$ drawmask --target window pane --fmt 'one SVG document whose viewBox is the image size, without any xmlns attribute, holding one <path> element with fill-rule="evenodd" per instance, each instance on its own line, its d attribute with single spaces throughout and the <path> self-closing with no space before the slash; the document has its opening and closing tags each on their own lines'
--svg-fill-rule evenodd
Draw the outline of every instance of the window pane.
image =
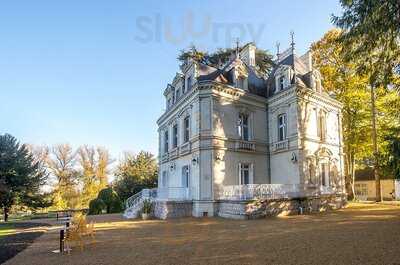
<svg viewBox="0 0 400 265">
<path fill-rule="evenodd" d="M 174 125 L 173 128 L 173 147 L 177 147 L 178 137 L 178 129 L 177 125 Z"/>
<path fill-rule="evenodd" d="M 184 142 L 188 142 L 189 140 L 190 125 L 189 121 L 189 117 L 186 117 L 184 120 Z"/>
<path fill-rule="evenodd" d="M 188 187 L 189 183 L 189 168 L 188 166 L 184 166 L 182 169 L 182 187 Z"/>
</svg>

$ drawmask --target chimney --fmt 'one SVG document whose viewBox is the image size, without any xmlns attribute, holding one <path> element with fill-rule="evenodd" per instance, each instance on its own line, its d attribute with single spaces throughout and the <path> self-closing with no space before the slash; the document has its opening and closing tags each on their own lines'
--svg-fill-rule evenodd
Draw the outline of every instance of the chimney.
<svg viewBox="0 0 400 265">
<path fill-rule="evenodd" d="M 255 44 L 251 42 L 244 46 L 240 52 L 240 57 L 248 66 L 255 67 L 256 63 L 255 64 L 256 48 Z"/>
<path fill-rule="evenodd" d="M 312 63 L 312 52 L 310 50 L 303 56 L 303 58 L 304 56 L 303 61 L 305 64 L 307 68 L 307 69 L 309 72 L 312 71 L 313 68 Z"/>
</svg>

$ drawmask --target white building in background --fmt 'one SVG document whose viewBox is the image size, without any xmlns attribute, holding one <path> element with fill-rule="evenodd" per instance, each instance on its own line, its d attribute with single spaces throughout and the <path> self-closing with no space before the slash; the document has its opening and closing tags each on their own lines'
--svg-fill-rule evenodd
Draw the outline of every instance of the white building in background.
<svg viewBox="0 0 400 265">
<path fill-rule="evenodd" d="M 335 200 L 340 197 L 339 208 L 342 204 L 344 191 L 341 119 L 341 104 L 326 93 L 321 84 L 321 75 L 313 66 L 310 51 L 300 57 L 295 54 L 294 45 L 286 51 L 277 55 L 273 69 L 268 76 L 259 75 L 256 64 L 256 45 L 249 43 L 234 54 L 229 62 L 217 68 L 192 60 L 187 60 L 164 91 L 166 110 L 157 121 L 159 136 L 159 171 L 158 190 L 151 192 L 156 202 L 155 215 L 161 218 L 192 215 L 197 216 L 211 216 L 242 217 L 246 215 L 246 203 L 250 200 L 257 198 L 268 200 L 290 199 L 319 198 L 329 196 Z M 136 196 L 136 204 L 132 200 L 128 203 L 127 216 L 134 216 L 142 198 L 151 196 L 147 193 Z M 299 204 L 289 209 L 305 208 Z M 325 206 L 320 203 L 317 208 Z M 312 208 L 310 202 L 307 207 Z"/>
</svg>

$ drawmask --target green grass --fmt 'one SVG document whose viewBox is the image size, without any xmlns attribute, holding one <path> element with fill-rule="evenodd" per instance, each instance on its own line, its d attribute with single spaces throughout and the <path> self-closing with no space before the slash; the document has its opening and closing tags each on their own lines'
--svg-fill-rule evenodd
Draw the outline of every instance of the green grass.
<svg viewBox="0 0 400 265">
<path fill-rule="evenodd" d="M 9 223 L 2 223 L 4 224 L 0 224 L 0 238 L 4 236 L 13 234 L 17 231 L 15 230 L 13 225 Z"/>
</svg>

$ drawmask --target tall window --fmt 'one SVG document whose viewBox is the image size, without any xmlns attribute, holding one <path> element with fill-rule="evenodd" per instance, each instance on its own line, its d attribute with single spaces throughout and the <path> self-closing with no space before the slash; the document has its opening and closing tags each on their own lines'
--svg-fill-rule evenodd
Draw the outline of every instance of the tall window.
<svg viewBox="0 0 400 265">
<path fill-rule="evenodd" d="M 241 77 L 240 76 L 237 80 L 237 84 L 238 88 L 243 89 L 245 89 L 245 78 Z"/>
<path fill-rule="evenodd" d="M 239 116 L 238 127 L 238 131 L 240 136 L 242 140 L 248 141 L 249 139 L 249 116 L 246 114 L 240 114 Z"/>
<path fill-rule="evenodd" d="M 240 185 L 243 185 L 250 184 L 251 165 L 252 164 L 245 163 L 241 163 L 240 166 L 239 177 Z"/>
<path fill-rule="evenodd" d="M 167 173 L 168 173 L 167 171 L 163 171 L 161 177 L 161 183 L 162 187 L 167 187 L 168 183 L 168 177 Z"/>
<path fill-rule="evenodd" d="M 169 109 L 171 107 L 172 103 L 171 104 L 171 99 L 170 97 L 167 101 L 167 103 L 166 108 Z"/>
<path fill-rule="evenodd" d="M 187 187 L 185 188 L 189 187 L 189 176 L 190 178 L 189 166 L 187 165 L 182 167 L 182 187 Z"/>
<path fill-rule="evenodd" d="M 330 183 L 329 176 L 329 168 L 327 163 L 321 163 L 320 166 L 320 170 L 321 184 L 324 186 L 329 186 L 329 181 Z"/>
<path fill-rule="evenodd" d="M 169 150 L 169 134 L 167 129 L 164 133 L 164 153 L 167 153 Z"/>
<path fill-rule="evenodd" d="M 176 148 L 178 144 L 178 126 L 176 123 L 173 127 L 173 148 Z"/>
<path fill-rule="evenodd" d="M 281 141 L 282 141 L 286 139 L 287 125 L 287 119 L 286 114 L 282 114 L 278 116 L 278 140 Z"/>
<path fill-rule="evenodd" d="M 279 90 L 283 90 L 284 88 L 284 84 L 285 80 L 284 76 L 281 76 L 279 79 Z"/>
<path fill-rule="evenodd" d="M 317 130 L 318 136 L 320 139 L 322 141 L 326 139 L 326 116 L 325 112 L 321 111 L 318 117 L 318 123 Z"/>
<path fill-rule="evenodd" d="M 190 117 L 188 116 L 184 118 L 184 141 L 185 143 L 189 141 L 190 127 Z"/>
<path fill-rule="evenodd" d="M 180 97 L 181 93 L 180 89 L 177 89 L 175 95 L 176 93 L 175 98 L 175 99 L 177 102 Z"/>
<path fill-rule="evenodd" d="M 189 91 L 191 89 L 192 85 L 192 78 L 190 75 L 187 79 L 187 87 L 186 91 Z"/>
</svg>

